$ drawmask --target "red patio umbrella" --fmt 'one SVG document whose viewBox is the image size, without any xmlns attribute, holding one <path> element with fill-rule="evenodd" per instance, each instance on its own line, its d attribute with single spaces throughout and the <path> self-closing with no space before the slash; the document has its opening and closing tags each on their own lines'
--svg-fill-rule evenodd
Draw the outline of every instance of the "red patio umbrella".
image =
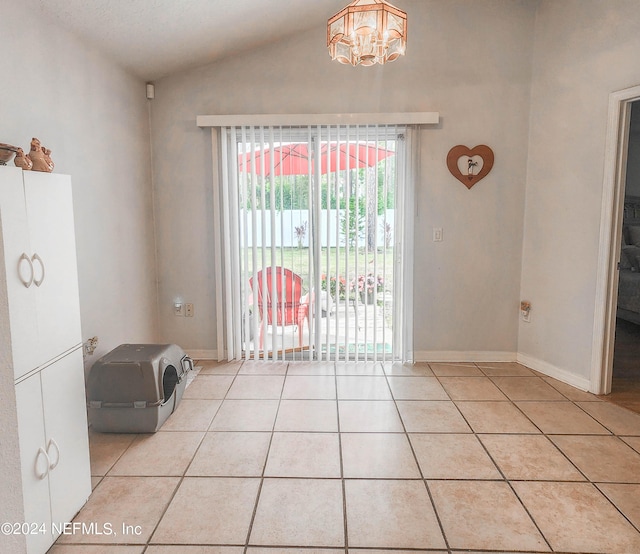
<svg viewBox="0 0 640 554">
<path fill-rule="evenodd" d="M 315 173 L 315 161 L 312 157 L 316 154 L 307 142 L 290 143 L 277 146 L 272 149 L 268 148 L 240 154 L 238 157 L 239 171 L 248 172 L 254 171 L 253 160 L 255 160 L 255 174 L 269 176 L 271 173 L 271 165 L 273 159 L 274 175 L 302 175 Z M 320 149 L 320 173 L 325 174 L 332 171 L 370 167 L 375 165 L 384 159 L 396 153 L 368 142 L 322 142 Z"/>
</svg>

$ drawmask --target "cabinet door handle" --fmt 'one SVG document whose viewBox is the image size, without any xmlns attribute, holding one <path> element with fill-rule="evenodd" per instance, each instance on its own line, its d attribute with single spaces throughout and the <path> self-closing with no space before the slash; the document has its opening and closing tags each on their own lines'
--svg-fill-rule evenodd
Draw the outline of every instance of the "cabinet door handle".
<svg viewBox="0 0 640 554">
<path fill-rule="evenodd" d="M 49 470 L 53 470 L 58 464 L 60 460 L 60 449 L 56 441 L 51 437 L 48 444 L 46 454 L 49 461 Z M 52 462 L 49 456 L 49 452 L 52 446 L 54 447 L 56 452 L 56 456 L 55 461 Z"/>
<path fill-rule="evenodd" d="M 37 477 L 41 480 L 45 479 L 49 472 L 50 468 L 50 461 L 48 456 L 45 450 L 41 447 L 40 447 L 36 456 L 34 469 Z M 46 468 L 44 472 L 38 471 L 38 461 L 41 455 L 45 456 L 46 462 Z"/>
<path fill-rule="evenodd" d="M 31 260 L 32 262 L 36 261 L 40 264 L 42 272 L 41 271 L 41 276 L 40 280 L 33 278 L 33 283 L 38 287 L 40 287 L 43 282 L 45 278 L 45 268 L 44 263 L 42 259 L 39 255 L 40 254 L 35 253 L 32 257 Z"/>
<path fill-rule="evenodd" d="M 33 265 L 31 260 L 25 252 L 20 257 L 18 263 L 18 276 L 20 280 L 27 289 L 33 284 L 34 280 L 34 270 Z M 25 279 L 22 274 L 21 270 L 23 261 L 26 261 L 28 263 L 30 270 L 30 275 L 29 279 Z"/>
</svg>

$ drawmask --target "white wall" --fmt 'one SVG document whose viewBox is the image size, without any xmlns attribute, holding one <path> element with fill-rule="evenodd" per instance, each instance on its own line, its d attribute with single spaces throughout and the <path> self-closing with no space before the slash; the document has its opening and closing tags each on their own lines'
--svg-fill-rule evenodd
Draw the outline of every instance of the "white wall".
<svg viewBox="0 0 640 554">
<path fill-rule="evenodd" d="M 83 339 L 98 335 L 100 343 L 94 357 L 86 360 L 87 367 L 103 352 L 122 342 L 150 341 L 156 338 L 156 283 L 150 175 L 149 123 L 144 84 L 126 74 L 102 56 L 40 17 L 37 9 L 31 10 L 23 3 L 17 2 L 3 8 L 0 20 L 0 49 L 3 53 L 0 83 L 0 141 L 27 149 L 31 138 L 35 136 L 51 149 L 56 172 L 72 174 Z M 23 521 L 13 381 L 13 370 L 5 355 L 9 346 L 3 342 L 0 346 L 0 467 L 0 521 Z M 23 536 L 0 537 L 2 552 L 19 552 L 24 550 Z M 6 341 L 9 333 L 1 331 L 0 336 Z"/>
<path fill-rule="evenodd" d="M 37 8 L 30 9 L 23 3 L 17 2 L 4 8 L 0 20 L 0 49 L 3 53 L 0 86 L 0 140 L 27 149 L 32 136 L 38 137 L 52 152 L 56 172 L 72 174 L 83 339 L 98 335 L 99 345 L 94 356 L 86 360 L 88 366 L 101 354 L 123 342 L 145 342 L 157 339 L 156 283 L 150 162 L 149 119 L 144 83 L 130 76 L 97 52 L 43 18 Z"/>
<path fill-rule="evenodd" d="M 565 0 L 542 2 L 537 13 L 531 100 L 531 130 L 528 166 L 522 276 L 522 297 L 532 302 L 531 323 L 520 323 L 519 351 L 524 359 L 535 362 L 550 372 L 556 371 L 578 386 L 588 386 L 591 362 L 595 303 L 595 294 L 608 96 L 611 92 L 640 84 L 640 67 L 638 63 L 640 18 L 637 0 Z"/>
<path fill-rule="evenodd" d="M 253 52 L 158 81 L 152 108 L 152 135 L 160 284 L 159 305 L 162 339 L 177 342 L 189 349 L 216 350 L 213 276 L 214 232 L 212 228 L 211 147 L 209 131 L 197 128 L 195 119 L 198 114 L 440 111 L 442 124 L 421 131 L 421 178 L 416 184 L 415 341 L 417 356 L 460 358 L 473 353 L 477 357 L 515 356 L 520 276 L 533 26 L 536 2 L 505 0 L 404 0 L 403 7 L 409 15 L 409 43 L 406 57 L 384 67 L 355 68 L 331 62 L 325 46 L 325 28 L 278 43 L 260 52 Z M 451 176 L 446 167 L 446 153 L 456 144 L 488 144 L 497 156 L 493 172 L 470 191 Z M 195 318 L 174 317 L 170 309 L 175 296 L 195 304 Z M 431 227 L 444 228 L 444 242 L 431 243 Z"/>
</svg>

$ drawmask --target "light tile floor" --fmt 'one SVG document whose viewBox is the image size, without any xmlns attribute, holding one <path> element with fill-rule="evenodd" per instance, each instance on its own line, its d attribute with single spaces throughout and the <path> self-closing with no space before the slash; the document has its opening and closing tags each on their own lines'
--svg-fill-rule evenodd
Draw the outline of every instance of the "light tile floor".
<svg viewBox="0 0 640 554">
<path fill-rule="evenodd" d="M 90 532 L 63 536 L 52 548 L 50 554 L 322 554 L 421 551 L 433 553 L 539 553 L 544 552 L 634 554 L 640 552 L 640 416 L 513 363 L 420 364 L 259 362 L 219 364 L 201 361 L 202 369 L 186 392 L 180 406 L 158 433 L 151 435 L 90 434 L 94 493 L 75 520 L 86 523 Z"/>
</svg>

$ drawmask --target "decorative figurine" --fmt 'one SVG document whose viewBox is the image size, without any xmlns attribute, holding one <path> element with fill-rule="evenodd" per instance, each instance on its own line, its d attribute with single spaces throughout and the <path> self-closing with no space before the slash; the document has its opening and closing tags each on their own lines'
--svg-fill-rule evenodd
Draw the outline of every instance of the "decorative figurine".
<svg viewBox="0 0 640 554">
<path fill-rule="evenodd" d="M 28 155 L 25 155 L 22 148 L 18 148 L 14 162 L 15 166 L 23 169 L 24 170 L 31 170 L 33 166 L 33 163 Z"/>
<path fill-rule="evenodd" d="M 51 169 L 52 172 L 54 168 L 54 164 L 50 156 L 51 152 L 51 150 L 43 146 L 42 148 L 44 155 L 45 162 L 46 162 Z"/>
<path fill-rule="evenodd" d="M 38 139 L 34 137 L 31 142 L 30 149 L 28 156 L 33 164 L 33 171 L 50 172 L 53 170 L 53 163 L 47 160 L 44 152 Z"/>
</svg>

